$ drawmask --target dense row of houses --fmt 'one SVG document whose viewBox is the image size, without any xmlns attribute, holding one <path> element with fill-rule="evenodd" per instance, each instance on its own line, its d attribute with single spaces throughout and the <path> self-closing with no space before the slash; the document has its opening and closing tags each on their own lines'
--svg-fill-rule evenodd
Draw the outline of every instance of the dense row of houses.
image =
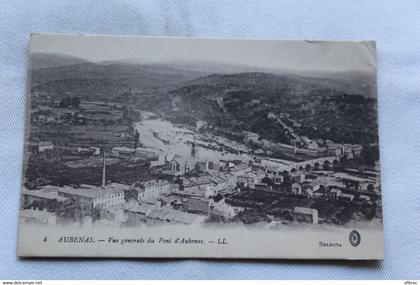
<svg viewBox="0 0 420 285">
<path fill-rule="evenodd" d="M 229 219 L 241 212 L 245 207 L 231 205 L 214 197 L 245 190 L 271 192 L 280 191 L 286 182 L 291 183 L 289 190 L 291 194 L 297 195 L 310 199 L 327 195 L 331 198 L 353 201 L 356 197 L 354 193 L 348 193 L 345 189 L 361 190 L 369 188 L 365 179 L 356 176 L 335 174 L 326 181 L 322 182 L 306 175 L 306 171 L 297 167 L 294 172 L 285 170 L 284 164 L 270 161 L 255 161 L 245 162 L 238 160 L 220 160 L 214 161 L 198 158 L 193 143 L 190 157 L 164 154 L 151 148 L 143 148 L 113 147 L 109 155 L 112 157 L 127 160 L 138 159 L 151 161 L 153 166 L 158 166 L 161 173 L 170 175 L 174 178 L 174 182 L 162 179 L 154 179 L 127 185 L 116 183 L 106 184 L 104 178 L 102 186 L 85 185 L 56 187 L 47 186 L 37 190 L 23 190 L 23 209 L 28 210 L 35 208 L 52 212 L 57 209 L 59 205 L 69 203 L 76 206 L 85 216 L 91 217 L 91 221 L 104 219 L 113 220 L 119 223 L 135 224 L 139 222 L 148 222 L 152 223 L 169 222 L 187 224 L 201 222 L 207 217 L 218 216 Z M 290 211 L 296 220 L 318 224 L 318 214 L 315 209 L 296 207 Z M 85 148 L 77 147 L 76 152 L 99 155 L 102 151 L 96 147 Z M 41 142 L 38 146 L 38 152 L 47 152 L 55 149 L 51 142 Z M 248 142 L 258 142 L 258 135 L 247 132 L 245 137 Z M 367 195 L 358 195 L 358 199 L 369 201 L 371 196 Z M 340 145 L 340 149 L 345 152 L 345 145 Z M 104 155 L 104 176 L 106 164 Z"/>
<path fill-rule="evenodd" d="M 246 131 L 242 133 L 244 137 L 244 142 L 260 148 L 255 151 L 258 153 L 263 153 L 267 154 L 276 153 L 283 153 L 293 155 L 304 155 L 310 157 L 335 156 L 339 157 L 343 156 L 349 159 L 356 157 L 360 157 L 362 149 L 362 146 L 357 144 L 343 144 L 335 143 L 331 140 L 311 139 L 305 136 L 300 136 L 295 132 L 294 127 L 301 127 L 300 123 L 289 118 L 287 114 L 283 114 L 277 115 L 272 112 L 268 112 L 267 118 L 274 120 L 281 126 L 284 131 L 284 134 L 290 139 L 289 143 L 274 143 L 266 139 L 260 139 L 259 135 L 255 133 Z M 289 126 L 284 122 L 284 118 L 291 122 L 293 126 Z"/>
<path fill-rule="evenodd" d="M 80 154 L 99 155 L 101 154 L 101 148 L 96 146 L 84 147 L 77 146 L 73 147 L 55 146 L 52 142 L 48 141 L 40 141 L 42 142 L 34 143 L 30 143 L 29 146 L 29 151 L 35 153 L 40 153 L 38 154 L 47 153 L 53 151 L 53 150 L 58 149 L 67 151 Z"/>
<path fill-rule="evenodd" d="M 164 222 L 172 219 L 180 223 L 185 223 L 195 217 L 194 221 L 202 221 L 196 215 L 201 217 L 206 216 L 217 215 L 227 218 L 232 218 L 245 208 L 225 204 L 224 200 L 215 203 L 214 197 L 228 188 L 237 191 L 247 188 L 253 191 L 276 191 L 273 185 L 280 185 L 285 181 L 285 176 L 275 173 L 267 173 L 259 169 L 239 168 L 241 170 L 237 175 L 221 172 L 220 176 L 212 176 L 208 175 L 193 177 L 184 177 L 174 183 L 161 179 L 156 179 L 128 185 L 117 183 L 111 183 L 103 186 L 81 185 L 77 187 L 67 186 L 60 187 L 54 186 L 45 186 L 37 190 L 23 190 L 23 209 L 42 210 L 53 212 L 62 204 L 70 202 L 78 208 L 84 215 L 93 217 L 95 209 L 99 209 L 115 219 L 119 216 L 118 221 L 133 223 L 142 221 L 146 219 L 151 222 Z M 371 201 L 372 196 L 363 194 L 356 195 L 348 190 L 367 191 L 369 183 L 375 181 L 342 173 L 335 173 L 333 177 L 325 178 L 322 182 L 317 179 L 309 178 L 303 173 L 299 172 L 291 174 L 288 178 L 292 183 L 290 193 L 311 199 L 322 197 L 333 199 L 352 201 L 356 198 L 367 202 Z M 293 209 L 298 221 L 309 221 L 317 224 L 317 213 L 312 209 Z M 132 197 L 133 190 L 136 194 L 134 203 L 127 207 L 127 197 Z M 262 182 L 268 179 L 273 183 Z M 353 183 L 350 189 L 348 183 Z M 167 213 L 162 215 L 161 211 Z"/>
</svg>

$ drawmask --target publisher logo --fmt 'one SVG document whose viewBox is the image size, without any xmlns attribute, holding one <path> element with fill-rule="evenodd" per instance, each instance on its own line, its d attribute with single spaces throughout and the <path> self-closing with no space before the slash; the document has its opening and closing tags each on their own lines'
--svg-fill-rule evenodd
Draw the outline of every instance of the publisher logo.
<svg viewBox="0 0 420 285">
<path fill-rule="evenodd" d="M 361 237 L 359 232 L 355 230 L 354 230 L 350 232 L 349 237 L 350 244 L 355 247 L 356 247 L 360 244 L 361 240 Z"/>
</svg>

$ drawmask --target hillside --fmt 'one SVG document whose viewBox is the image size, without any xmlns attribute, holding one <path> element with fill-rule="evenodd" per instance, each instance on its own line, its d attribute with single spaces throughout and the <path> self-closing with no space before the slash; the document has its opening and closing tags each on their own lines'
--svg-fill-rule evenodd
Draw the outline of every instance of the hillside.
<svg viewBox="0 0 420 285">
<path fill-rule="evenodd" d="M 201 63 L 196 66 L 177 64 L 139 64 L 134 61 L 128 62 L 113 61 L 97 63 L 66 56 L 34 54 L 31 57 L 32 66 L 31 79 L 31 90 L 35 100 L 59 100 L 65 97 L 78 97 L 83 101 L 103 101 L 123 103 L 139 109 L 150 110 L 177 122 L 194 124 L 196 120 L 205 120 L 218 127 L 234 130 L 245 130 L 259 133 L 261 137 L 274 141 L 289 143 L 289 139 L 284 136 L 284 130 L 273 120 L 267 117 L 270 112 L 276 115 L 286 116 L 283 120 L 290 126 L 294 125 L 294 129 L 297 134 L 312 138 L 329 139 L 337 142 L 360 143 L 377 143 L 377 122 L 374 78 L 365 74 L 355 72 L 331 74 L 321 73 L 316 77 L 307 75 L 301 76 L 290 73 L 240 72 L 240 68 L 251 69 L 239 66 L 227 68 L 225 73 L 220 73 L 221 68 L 209 64 L 217 73 L 210 74 Z"/>
<path fill-rule="evenodd" d="M 82 100 L 93 101 L 97 100 L 118 102 L 130 104 L 143 103 L 148 103 L 148 100 L 143 100 L 144 97 L 153 99 L 155 95 L 163 94 L 167 90 L 179 87 L 186 82 L 203 75 L 202 73 L 179 70 L 166 66 L 145 65 L 113 62 L 95 63 L 65 56 L 52 55 L 51 58 L 43 54 L 35 54 L 31 56 L 32 66 L 37 66 L 31 69 L 31 91 L 41 96 L 46 95 L 52 96 L 57 100 L 69 96 L 82 98 Z"/>
<path fill-rule="evenodd" d="M 376 100 L 356 94 L 348 94 L 335 89 L 329 85 L 325 86 L 323 79 L 311 79 L 262 73 L 242 73 L 225 75 L 216 74 L 193 80 L 186 85 L 172 92 L 174 98 L 173 103 L 176 116 L 185 118 L 186 114 L 194 120 L 206 120 L 219 127 L 250 131 L 258 133 L 263 137 L 275 141 L 290 143 L 283 137 L 283 132 L 276 122 L 268 118 L 270 111 L 276 115 L 285 114 L 289 117 L 283 121 L 296 125 L 295 132 L 313 138 L 330 139 L 337 142 L 362 143 L 368 143 L 377 141 L 376 109 Z"/>
</svg>

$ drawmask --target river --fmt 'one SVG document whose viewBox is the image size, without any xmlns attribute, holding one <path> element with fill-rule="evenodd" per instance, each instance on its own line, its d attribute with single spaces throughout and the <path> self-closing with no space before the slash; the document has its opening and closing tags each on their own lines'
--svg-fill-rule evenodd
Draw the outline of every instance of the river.
<svg viewBox="0 0 420 285">
<path fill-rule="evenodd" d="M 142 121 L 135 123 L 135 129 L 140 133 L 140 142 L 143 147 L 152 148 L 168 155 L 175 154 L 185 158 L 191 157 L 191 145 L 195 140 L 198 157 L 203 160 L 232 160 L 237 159 L 246 162 L 252 160 L 255 155 L 251 154 L 247 146 L 241 143 L 208 133 L 207 134 L 199 133 L 194 130 L 184 127 L 176 125 L 166 120 L 157 117 L 154 113 L 146 111 L 141 111 Z M 282 159 L 281 163 L 286 164 L 293 163 Z M 240 151 L 241 153 L 234 152 L 226 150 L 230 148 L 236 151 Z"/>
</svg>

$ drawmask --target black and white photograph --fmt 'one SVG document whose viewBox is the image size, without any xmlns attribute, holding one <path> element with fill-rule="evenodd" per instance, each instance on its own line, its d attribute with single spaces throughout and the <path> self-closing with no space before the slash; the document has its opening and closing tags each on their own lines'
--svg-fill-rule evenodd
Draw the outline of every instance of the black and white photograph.
<svg viewBox="0 0 420 285">
<path fill-rule="evenodd" d="M 42 34 L 31 34 L 26 114 L 26 131 L 23 166 L 18 255 L 23 256 L 263 258 L 383 259 L 383 229 L 379 153 L 376 75 L 376 46 L 374 41 L 291 41 L 216 39 Z"/>
</svg>

